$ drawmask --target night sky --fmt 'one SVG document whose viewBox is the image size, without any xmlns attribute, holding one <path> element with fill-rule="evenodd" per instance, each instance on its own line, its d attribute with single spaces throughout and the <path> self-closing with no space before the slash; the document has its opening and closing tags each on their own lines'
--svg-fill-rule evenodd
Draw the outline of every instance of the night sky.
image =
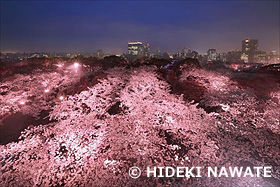
<svg viewBox="0 0 280 187">
<path fill-rule="evenodd" d="M 241 49 L 241 40 L 246 38 L 259 39 L 259 49 L 267 51 L 275 50 L 279 51 L 279 1 L 239 1 L 235 2 L 215 1 L 208 2 L 204 1 L 184 1 L 155 1 L 151 2 L 145 1 L 111 1 L 107 2 L 93 1 L 62 1 L 58 2 L 52 1 L 41 1 L 37 2 L 29 1 L 24 2 L 10 1 L 1 1 L 1 51 L 4 52 L 64 52 L 94 52 L 100 48 L 106 53 L 112 53 L 119 54 L 127 51 L 127 41 L 140 41 L 151 44 L 152 50 L 155 46 L 159 46 L 162 51 L 174 52 L 181 51 L 184 46 L 186 46 L 201 53 L 206 51 L 210 48 L 216 48 L 218 52 L 224 52 L 236 49 Z"/>
</svg>

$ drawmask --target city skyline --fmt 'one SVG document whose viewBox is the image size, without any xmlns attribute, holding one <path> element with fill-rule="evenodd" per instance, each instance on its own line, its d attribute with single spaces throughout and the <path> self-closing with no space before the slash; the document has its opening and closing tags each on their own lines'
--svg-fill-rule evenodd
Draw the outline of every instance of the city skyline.
<svg viewBox="0 0 280 187">
<path fill-rule="evenodd" d="M 118 54 L 116 53 L 110 53 L 106 52 L 106 49 L 96 48 L 95 50 L 89 51 L 34 51 L 30 52 L 26 51 L 10 51 L 4 52 L 6 51 L 0 51 L 0 52 L 4 54 L 13 53 L 79 53 L 83 54 L 82 53 L 88 54 L 97 52 L 100 50 L 103 52 L 107 53 L 105 54 L 118 55 L 125 54 L 129 53 L 127 47 L 124 52 Z M 171 51 L 173 52 L 167 51 L 162 51 L 160 46 L 153 46 L 151 43 L 147 42 L 143 42 L 140 40 L 133 40 L 135 41 L 130 41 L 125 44 L 136 43 L 141 43 L 141 45 L 145 44 L 146 45 L 152 46 L 153 50 L 148 50 L 152 53 L 157 53 L 157 50 L 160 50 L 161 53 L 171 53 L 169 54 L 181 52 L 183 50 L 188 50 L 197 52 L 197 50 L 196 49 L 192 49 L 186 45 L 181 47 L 182 48 L 177 51 Z M 198 53 L 202 55 L 207 54 L 210 49 L 214 49 L 219 53 L 226 53 L 234 51 L 238 51 L 242 52 L 244 51 L 243 46 L 243 42 L 246 40 L 254 40 L 258 41 L 258 39 L 253 39 L 248 38 L 241 40 L 240 48 L 230 49 L 232 50 L 226 51 L 220 51 L 216 50 L 215 46 L 206 50 L 207 51 L 200 52 Z M 273 52 L 274 53 L 278 54 L 280 53 L 276 50 L 266 51 L 259 48 L 256 50 L 263 51 L 269 53 Z"/>
<path fill-rule="evenodd" d="M 185 50 L 189 51 L 190 52 L 192 51 L 197 52 L 196 49 L 192 49 L 186 46 L 183 46 L 180 51 L 180 48 L 179 50 L 174 52 L 166 51 L 161 51 L 160 48 L 161 50 L 160 46 L 155 46 L 153 50 L 150 50 L 151 44 L 149 43 L 145 43 L 139 40 L 138 41 L 134 40 L 136 41 L 131 41 L 127 42 L 128 45 L 128 47 L 125 52 L 121 53 L 123 54 L 106 53 L 106 51 L 102 51 L 105 49 L 102 49 L 98 48 L 97 50 L 87 51 L 39 51 L 29 52 L 25 51 L 21 52 L 4 52 L 0 51 L 3 54 L 9 54 L 9 53 L 13 54 L 20 53 L 18 54 L 30 53 L 28 54 L 37 53 L 69 53 L 86 54 L 97 53 L 101 51 L 103 53 L 105 52 L 106 54 L 115 55 L 129 54 L 131 53 L 129 47 L 131 45 L 137 44 L 135 45 L 141 45 L 143 54 L 145 53 L 144 48 L 146 47 L 150 48 L 148 50 L 150 54 L 163 53 L 171 53 L 169 54 L 175 53 L 179 53 Z M 273 50 L 271 51 L 267 51 L 263 50 L 258 47 L 258 39 L 251 39 L 247 38 L 242 40 L 241 41 L 241 46 L 239 49 L 235 49 L 228 51 L 217 51 L 216 48 L 206 49 L 208 50 L 201 53 L 198 54 L 204 55 L 208 55 L 206 54 L 210 51 L 209 50 L 216 50 L 214 51 L 223 54 L 221 53 L 226 53 L 230 52 L 239 51 L 244 53 L 245 51 L 245 46 L 244 42 L 252 41 L 256 42 L 256 47 L 254 50 L 262 52 L 270 53 L 274 52 L 272 53 L 278 54 L 277 51 Z M 249 44 L 246 44 L 246 48 L 247 46 Z M 137 54 L 133 54 L 131 55 L 135 55 Z"/>
<path fill-rule="evenodd" d="M 242 46 L 242 50 L 237 50 L 225 52 L 217 52 L 217 50 L 213 48 L 207 50 L 207 53 L 200 54 L 196 51 L 186 47 L 182 48 L 182 51 L 180 51 L 173 53 L 162 51 L 161 52 L 158 46 L 152 53 L 150 49 L 150 44 L 141 41 L 129 42 L 127 44 L 127 52 L 122 54 L 112 54 L 104 53 L 102 49 L 99 49 L 95 52 L 73 52 L 75 53 L 67 52 L 48 52 L 26 53 L 0 53 L 0 59 L 7 60 L 5 61 L 17 60 L 21 61 L 28 58 L 52 57 L 74 58 L 79 56 L 83 58 L 93 57 L 97 57 L 99 59 L 107 57 L 112 55 L 116 55 L 129 61 L 133 61 L 138 59 L 143 58 L 149 59 L 150 58 L 179 60 L 187 58 L 196 59 L 201 63 L 218 61 L 219 62 L 258 63 L 264 64 L 268 64 L 279 63 L 279 54 L 275 51 L 267 52 L 259 49 L 258 40 L 256 39 L 245 39 L 241 41 Z"/>
<path fill-rule="evenodd" d="M 205 53 L 209 49 L 214 48 L 221 52 L 231 51 L 237 49 L 241 49 L 240 41 L 246 38 L 259 39 L 259 49 L 270 52 L 275 50 L 279 53 L 279 1 L 257 2 L 225 2 L 217 1 L 207 2 L 203 1 L 197 2 L 190 1 L 186 2 L 78 2 L 13 2 L 1 1 L 1 52 L 55 52 L 53 51 L 61 52 L 65 51 L 70 52 L 89 52 L 101 49 L 110 54 L 121 54 L 127 52 L 127 42 L 132 41 L 140 41 L 151 44 L 151 51 L 154 51 L 155 47 L 159 46 L 162 51 L 173 52 L 178 52 L 185 46 L 194 50 L 200 53 Z"/>
</svg>

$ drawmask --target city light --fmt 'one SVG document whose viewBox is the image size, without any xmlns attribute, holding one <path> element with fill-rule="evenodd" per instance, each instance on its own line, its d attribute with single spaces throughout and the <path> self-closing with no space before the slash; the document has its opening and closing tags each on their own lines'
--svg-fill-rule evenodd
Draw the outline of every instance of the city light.
<svg viewBox="0 0 280 187">
<path fill-rule="evenodd" d="M 60 96 L 59 99 L 62 100 L 65 98 L 62 96 Z"/>
<path fill-rule="evenodd" d="M 50 90 L 49 89 L 45 89 L 44 91 L 45 93 L 49 93 Z"/>
<path fill-rule="evenodd" d="M 77 68 L 81 65 L 79 63 L 75 62 L 74 65 L 75 68 Z"/>
</svg>

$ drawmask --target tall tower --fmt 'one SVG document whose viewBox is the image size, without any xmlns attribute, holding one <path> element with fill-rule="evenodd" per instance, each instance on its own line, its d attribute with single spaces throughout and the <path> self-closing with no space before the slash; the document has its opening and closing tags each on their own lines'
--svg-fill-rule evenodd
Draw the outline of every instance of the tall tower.
<svg viewBox="0 0 280 187">
<path fill-rule="evenodd" d="M 132 58 L 139 58 L 144 56 L 144 51 L 143 47 L 142 42 L 128 42 L 128 56 L 130 56 Z"/>
<path fill-rule="evenodd" d="M 145 44 L 144 47 L 144 56 L 146 57 L 150 57 L 150 44 Z"/>
<path fill-rule="evenodd" d="M 248 54 L 248 62 L 254 62 L 254 56 L 258 50 L 258 40 L 254 39 L 244 39 L 246 40 L 242 40 L 242 52 L 246 54 L 247 56 Z"/>
</svg>

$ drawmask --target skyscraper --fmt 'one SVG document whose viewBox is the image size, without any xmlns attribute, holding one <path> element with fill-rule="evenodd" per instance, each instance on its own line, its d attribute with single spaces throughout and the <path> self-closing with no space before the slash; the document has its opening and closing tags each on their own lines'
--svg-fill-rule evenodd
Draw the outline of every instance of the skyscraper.
<svg viewBox="0 0 280 187">
<path fill-rule="evenodd" d="M 248 54 L 248 62 L 254 62 L 254 56 L 258 50 L 258 40 L 254 39 L 244 39 L 246 40 L 242 40 L 242 52 L 246 54 L 247 56 Z"/>
<path fill-rule="evenodd" d="M 216 49 L 209 49 L 207 52 L 207 56 L 208 56 L 207 60 L 209 61 L 213 61 L 217 60 L 217 56 Z"/>
<path fill-rule="evenodd" d="M 144 47 L 144 56 L 146 57 L 150 57 L 150 44 L 145 44 Z"/>
<path fill-rule="evenodd" d="M 144 53 L 142 42 L 128 42 L 128 56 L 132 57 L 133 58 L 138 58 L 143 57 Z"/>
</svg>

